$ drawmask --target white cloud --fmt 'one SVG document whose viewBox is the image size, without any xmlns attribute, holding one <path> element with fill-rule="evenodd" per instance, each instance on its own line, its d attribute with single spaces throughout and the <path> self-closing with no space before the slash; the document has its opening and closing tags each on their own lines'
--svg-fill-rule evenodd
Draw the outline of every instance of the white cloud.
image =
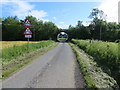
<svg viewBox="0 0 120 90">
<path fill-rule="evenodd" d="M 69 25 L 65 24 L 67 25 L 63 25 L 63 26 L 65 29 L 69 27 Z"/>
<path fill-rule="evenodd" d="M 35 9 L 35 5 L 31 4 L 28 3 L 28 2 L 17 0 L 16 1 L 12 0 L 4 0 L 4 2 L 2 2 L 3 5 L 8 6 L 8 4 L 10 8 L 13 8 L 9 11 L 12 16 L 18 16 L 18 18 L 23 19 L 27 16 L 30 15 L 31 15 L 37 18 L 37 19 L 41 19 L 47 16 L 48 16 L 47 12 L 46 12 L 42 10 L 37 10 Z"/>
<path fill-rule="evenodd" d="M 52 18 L 55 20 L 57 20 L 57 18 L 55 17 Z"/>
<path fill-rule="evenodd" d="M 84 26 L 90 26 L 88 25 L 92 22 L 90 21 L 86 21 L 82 23 Z"/>
<path fill-rule="evenodd" d="M 31 15 L 38 18 L 42 18 L 48 16 L 47 14 L 48 13 L 42 10 L 38 11 L 40 10 L 33 10 L 30 12 L 30 16 Z"/>
<path fill-rule="evenodd" d="M 64 29 L 66 29 L 70 26 L 66 24 L 63 25 L 58 25 L 57 24 L 58 28 Z"/>
<path fill-rule="evenodd" d="M 60 24 L 64 24 L 64 22 L 59 22 Z"/>
<path fill-rule="evenodd" d="M 106 20 L 109 22 L 118 22 L 118 1 L 120 1 L 120 0 L 105 0 L 101 2 L 100 6 L 98 6 L 99 9 L 104 11 L 105 14 L 107 14 L 107 16 Z"/>
<path fill-rule="evenodd" d="M 57 25 L 57 27 L 63 29 L 63 27 L 59 25 Z"/>
<path fill-rule="evenodd" d="M 90 24 L 92 20 L 91 19 L 87 17 L 88 18 L 83 18 L 82 20 L 82 24 L 85 26 L 89 26 L 89 24 Z M 77 23 L 76 22 L 76 24 L 77 24 Z"/>
<path fill-rule="evenodd" d="M 19 17 L 17 18 L 23 18 L 28 15 L 29 15 L 30 9 L 31 11 L 34 7 L 34 5 L 31 5 L 26 2 L 18 1 L 20 2 L 12 2 L 12 4 L 11 4 L 13 8 L 12 12 L 11 10 L 11 15 L 15 15 Z"/>
<path fill-rule="evenodd" d="M 59 26 L 58 24 L 57 26 L 62 29 L 66 29 L 70 26 L 64 23 L 66 22 L 59 22 Z"/>
<path fill-rule="evenodd" d="M 43 19 L 38 19 L 38 21 L 42 21 L 41 20 L 44 22 L 49 22 L 49 20 L 47 19 L 45 19 L 41 18 Z"/>
<path fill-rule="evenodd" d="M 22 0 L 20 1 L 32 2 L 100 2 L 105 0 Z M 18 1 L 20 0 L 4 0 L 4 2 L 13 1 Z"/>
</svg>

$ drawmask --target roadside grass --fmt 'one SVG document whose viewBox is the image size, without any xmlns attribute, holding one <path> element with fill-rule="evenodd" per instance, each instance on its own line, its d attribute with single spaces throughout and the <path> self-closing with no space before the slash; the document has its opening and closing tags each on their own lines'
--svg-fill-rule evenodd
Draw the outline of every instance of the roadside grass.
<svg viewBox="0 0 120 90">
<path fill-rule="evenodd" d="M 24 44 L 27 44 L 28 42 L 28 41 L 0 41 L 1 45 L 0 44 L 0 48 L 6 48 L 16 46 L 20 46 Z M 38 42 L 32 41 L 31 41 L 28 43 L 40 43 L 37 41 Z"/>
<path fill-rule="evenodd" d="M 87 85 L 87 88 L 96 88 L 96 85 L 94 81 L 90 75 L 87 69 L 87 67 L 83 60 L 81 60 L 81 57 L 79 52 L 75 46 L 74 44 L 69 43 L 73 50 L 75 54 L 79 64 L 80 64 L 80 67 L 82 71 L 84 77 Z"/>
<path fill-rule="evenodd" d="M 4 79 L 8 77 L 21 68 L 29 63 L 31 61 L 26 61 L 22 63 L 13 68 L 9 69 L 9 70 L 4 72 L 3 70 L 2 75 L 1 79 Z"/>
<path fill-rule="evenodd" d="M 119 87 L 114 79 L 107 74 L 103 72 L 103 71 L 94 60 L 92 57 L 87 54 L 82 50 L 74 44 L 70 43 L 70 45 L 72 48 L 75 54 L 79 64 L 80 64 L 80 67 L 82 71 L 84 77 L 87 85 L 87 88 L 91 88 L 96 90 L 97 89 L 104 88 L 108 89 L 106 88 L 113 89 L 117 89 Z"/>
<path fill-rule="evenodd" d="M 2 79 L 4 79 L 11 75 L 18 70 L 32 61 L 36 58 L 44 54 L 49 50 L 55 47 L 55 45 L 56 47 L 58 43 L 57 43 L 53 41 L 41 41 L 38 43 L 33 43 L 29 44 L 29 48 L 27 44 L 24 44 L 20 46 L 10 47 L 6 49 L 3 49 L 3 55 L 2 53 L 3 58 L 2 65 L 3 63 L 2 68 L 3 70 L 2 75 Z"/>
<path fill-rule="evenodd" d="M 2 65 L 9 63 L 15 59 L 16 59 L 21 56 L 25 56 L 25 55 L 38 49 L 46 47 L 52 44 L 53 43 L 55 42 L 53 41 L 41 41 L 38 43 L 31 43 L 27 44 L 29 43 L 25 44 L 19 46 L 19 45 L 16 46 L 15 44 L 13 47 L 3 48 L 2 51 Z"/>
<path fill-rule="evenodd" d="M 69 39 L 67 38 L 58 38 L 57 40 L 61 42 L 63 41 L 67 41 Z"/>
<path fill-rule="evenodd" d="M 101 66 L 102 70 L 111 76 L 116 80 L 119 85 L 120 85 L 120 77 L 119 79 L 120 73 L 120 56 L 119 51 L 120 53 L 119 46 L 120 43 L 105 42 L 101 41 L 93 40 L 79 40 L 73 39 L 72 42 L 80 48 L 82 49 L 87 53 L 92 56 L 99 66 L 100 68 Z"/>
</svg>

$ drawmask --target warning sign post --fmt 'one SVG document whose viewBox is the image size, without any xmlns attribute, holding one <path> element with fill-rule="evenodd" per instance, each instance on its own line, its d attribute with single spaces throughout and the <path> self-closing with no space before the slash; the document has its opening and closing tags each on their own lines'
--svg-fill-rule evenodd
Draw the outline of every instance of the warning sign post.
<svg viewBox="0 0 120 90">
<path fill-rule="evenodd" d="M 29 38 L 32 38 L 32 32 L 29 27 L 33 26 L 32 25 L 31 22 L 27 19 L 26 19 L 23 26 L 28 28 L 24 31 L 23 35 L 24 33 L 25 37 L 26 38 L 28 39 L 28 49 L 29 47 Z"/>
<path fill-rule="evenodd" d="M 23 26 L 28 27 L 32 27 L 32 26 L 31 22 L 27 19 L 26 19 Z"/>
<path fill-rule="evenodd" d="M 28 40 L 28 47 L 29 49 L 29 38 L 32 38 L 32 32 L 28 27 L 24 32 L 25 38 L 27 38 Z"/>
<path fill-rule="evenodd" d="M 32 35 L 32 31 L 28 28 L 27 28 L 24 33 L 24 35 Z"/>
<path fill-rule="evenodd" d="M 32 35 L 25 35 L 25 38 L 32 38 Z"/>
</svg>

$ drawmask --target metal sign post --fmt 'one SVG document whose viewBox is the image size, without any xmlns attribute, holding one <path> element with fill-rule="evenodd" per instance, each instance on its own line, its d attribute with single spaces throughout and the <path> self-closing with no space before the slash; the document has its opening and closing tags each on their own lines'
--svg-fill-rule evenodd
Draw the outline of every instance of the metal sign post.
<svg viewBox="0 0 120 90">
<path fill-rule="evenodd" d="M 32 38 L 32 35 L 25 35 L 25 39 L 26 37 L 28 41 L 28 49 L 29 47 L 29 39 Z"/>
<path fill-rule="evenodd" d="M 28 39 L 28 50 L 29 48 L 29 37 Z"/>
</svg>

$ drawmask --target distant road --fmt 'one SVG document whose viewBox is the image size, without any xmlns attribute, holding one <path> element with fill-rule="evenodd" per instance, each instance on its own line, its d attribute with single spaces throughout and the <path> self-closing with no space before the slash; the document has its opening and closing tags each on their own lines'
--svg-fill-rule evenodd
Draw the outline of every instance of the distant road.
<svg viewBox="0 0 120 90">
<path fill-rule="evenodd" d="M 85 85 L 84 80 L 78 65 L 75 57 L 73 53 L 71 48 L 68 43 L 60 43 L 59 45 L 52 50 L 47 53 L 41 57 L 38 58 L 22 69 L 20 70 L 16 73 L 7 79 L 3 81 L 3 88 L 84 88 Z"/>
</svg>

